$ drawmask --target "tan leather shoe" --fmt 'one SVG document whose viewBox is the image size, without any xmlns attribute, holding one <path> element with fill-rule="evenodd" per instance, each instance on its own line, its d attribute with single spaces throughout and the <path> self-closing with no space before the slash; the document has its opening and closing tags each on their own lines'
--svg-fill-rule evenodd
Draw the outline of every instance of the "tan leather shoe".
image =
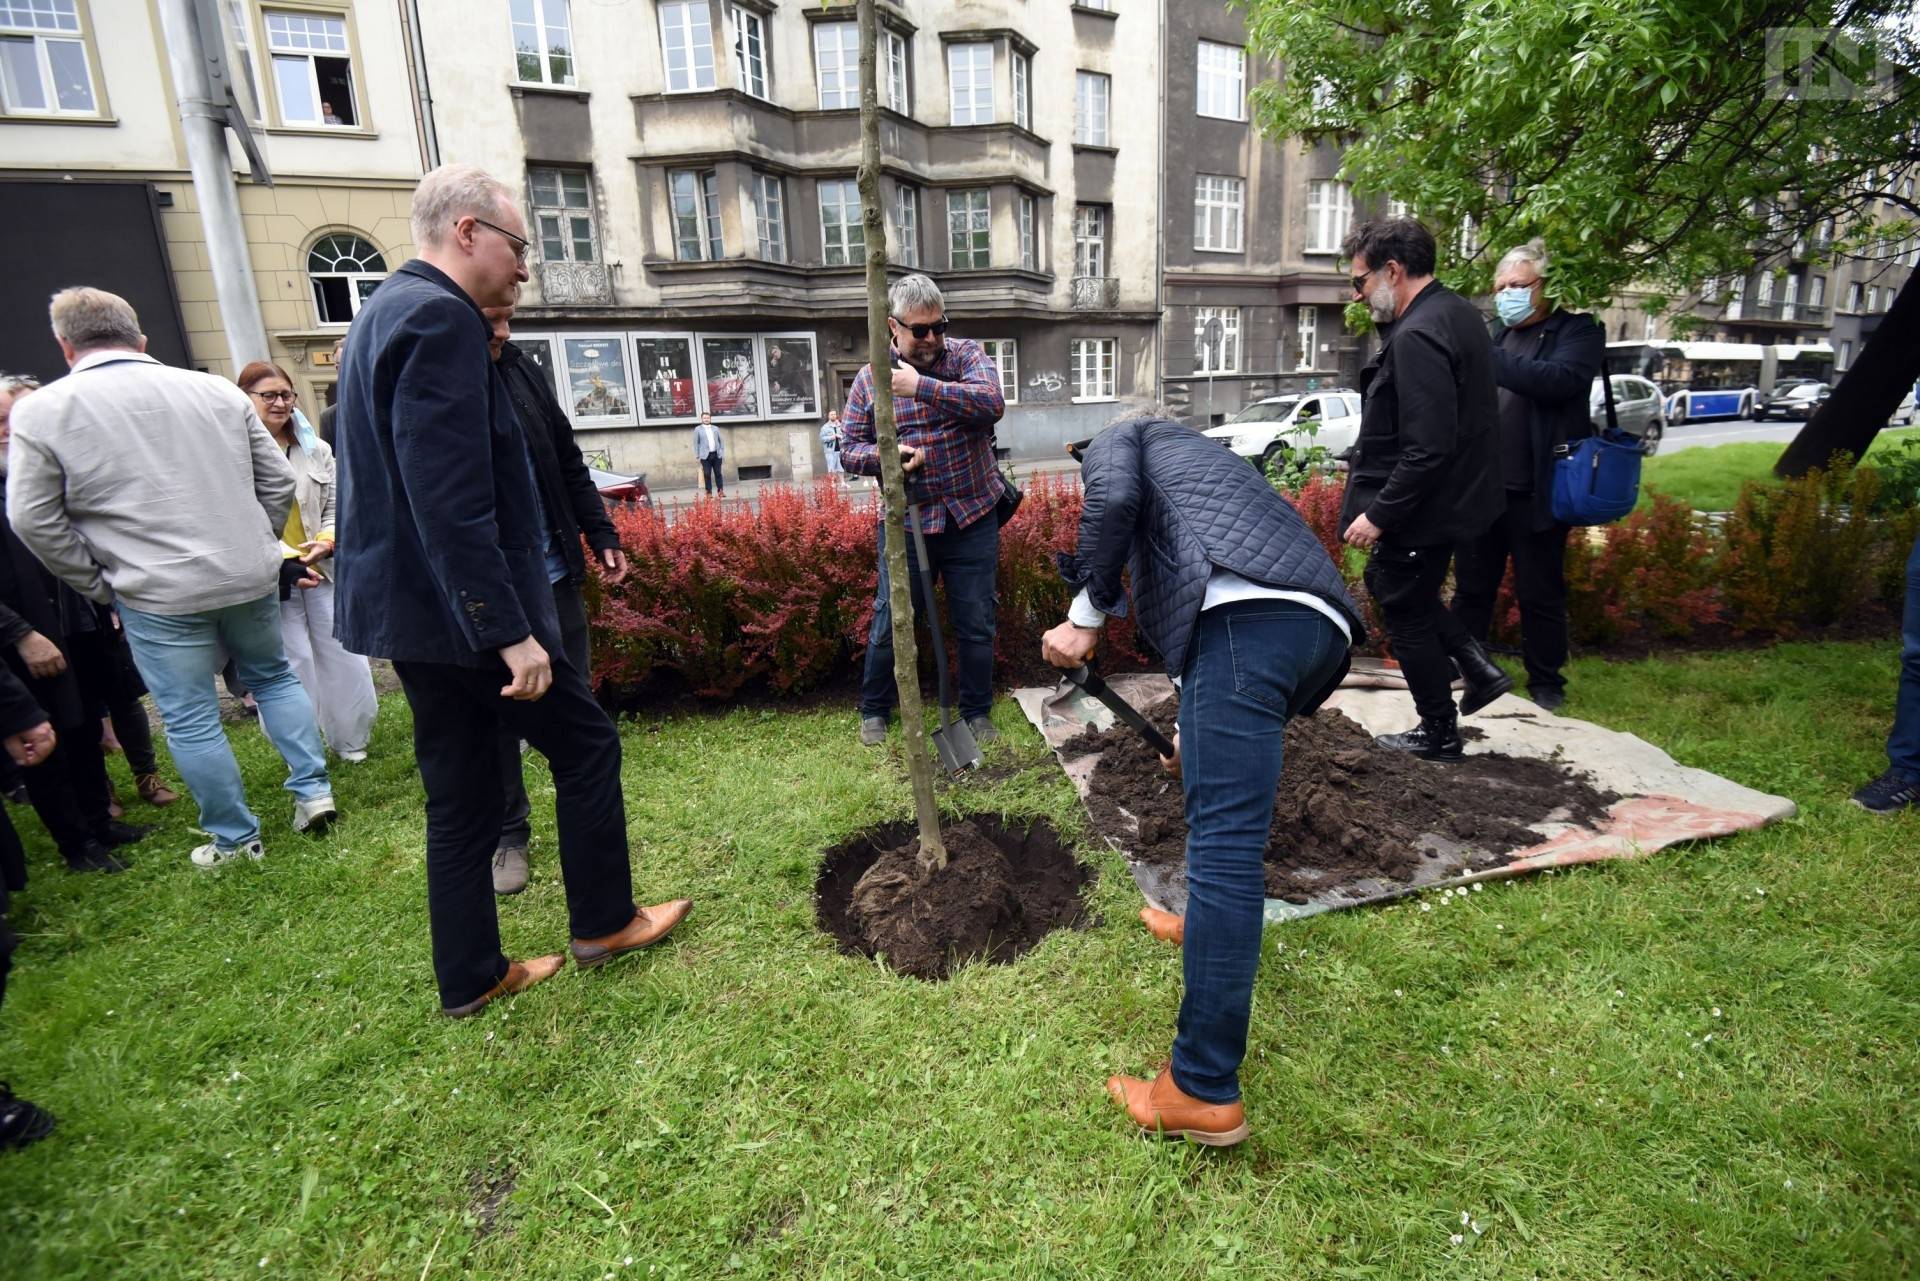
<svg viewBox="0 0 1920 1281">
<path fill-rule="evenodd" d="M 1151 1081 L 1119 1075 L 1107 1079 L 1108 1093 L 1122 1106 L 1142 1133 L 1150 1137 L 1181 1138 L 1204 1146 L 1224 1147 L 1236 1145 L 1246 1139 L 1250 1133 L 1241 1103 L 1212 1104 L 1186 1094 L 1174 1082 L 1169 1067 Z"/>
<path fill-rule="evenodd" d="M 1184 916 L 1149 907 L 1141 909 L 1139 916 L 1152 936 L 1158 940 L 1180 946 L 1184 943 Z"/>
<path fill-rule="evenodd" d="M 177 802 L 181 797 L 166 785 L 158 773 L 139 775 L 136 779 L 136 788 L 143 801 L 155 807 L 163 807 Z"/>
<path fill-rule="evenodd" d="M 685 918 L 692 906 L 692 900 L 683 898 L 637 910 L 633 919 L 624 929 L 602 937 L 572 940 L 570 949 L 576 964 L 582 968 L 595 968 L 618 956 L 652 945 L 665 937 Z"/>
<path fill-rule="evenodd" d="M 511 961 L 506 975 L 489 990 L 473 1001 L 454 1007 L 443 1007 L 442 1014 L 449 1018 L 462 1019 L 480 1013 L 486 1006 L 499 997 L 521 993 L 558 973 L 564 966 L 566 958 L 561 954 L 551 954 L 524 961 Z"/>
</svg>

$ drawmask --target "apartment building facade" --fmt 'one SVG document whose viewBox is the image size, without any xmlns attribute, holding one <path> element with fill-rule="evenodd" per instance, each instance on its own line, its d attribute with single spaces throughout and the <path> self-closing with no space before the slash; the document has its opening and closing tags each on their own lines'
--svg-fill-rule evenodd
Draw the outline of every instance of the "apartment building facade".
<svg viewBox="0 0 1920 1281">
<path fill-rule="evenodd" d="M 44 324 L 45 294 L 67 284 L 92 284 L 134 296 L 161 357 L 229 376 L 236 372 L 214 291 L 158 5 L 151 0 L 14 0 L 0 3 L 0 203 L 34 234 L 11 242 L 40 247 L 10 264 L 12 310 L 5 362 L 46 377 L 62 372 Z M 344 0 L 221 0 L 229 57 L 275 183 L 253 183 L 237 145 L 232 152 L 244 229 L 273 359 L 288 368 L 310 414 L 329 401 L 335 380 L 330 351 L 371 287 L 412 254 L 407 212 L 423 163 L 401 4 Z"/>
<path fill-rule="evenodd" d="M 536 242 L 515 336 L 550 372 L 584 445 L 617 469 L 647 471 L 655 484 L 693 484 L 692 425 L 707 411 L 724 431 L 730 470 L 743 477 L 803 478 L 818 470 L 817 427 L 866 362 L 865 247 L 859 191 L 858 35 L 852 7 L 741 0 L 646 0 L 615 7 L 565 0 L 418 0 L 433 121 L 442 160 L 480 163 L 522 189 Z M 882 187 L 891 274 L 925 270 L 944 288 L 954 335 L 983 341 L 999 367 L 1008 403 L 997 444 L 1018 455 L 1044 453 L 1153 398 L 1157 329 L 1154 197 L 1159 141 L 1153 112 L 1124 108 L 1116 87 L 1158 83 L 1158 15 L 1153 7 L 930 0 L 908 6 L 882 1 L 881 24 Z"/>
</svg>

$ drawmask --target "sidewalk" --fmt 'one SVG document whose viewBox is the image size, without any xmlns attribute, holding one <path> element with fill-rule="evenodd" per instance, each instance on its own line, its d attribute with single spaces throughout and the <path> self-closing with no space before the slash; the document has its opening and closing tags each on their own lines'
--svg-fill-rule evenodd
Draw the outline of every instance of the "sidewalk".
<svg viewBox="0 0 1920 1281">
<path fill-rule="evenodd" d="M 766 480 L 728 480 L 723 501 L 730 505 L 751 504 L 770 486 L 805 487 L 827 483 L 824 476 L 817 474 L 812 479 L 800 481 Z M 1010 460 L 1004 466 L 1022 485 L 1031 476 L 1078 471 L 1077 465 L 1064 456 L 1057 459 L 1049 458 Z M 670 516 L 702 500 L 705 493 L 699 485 L 680 488 L 649 487 L 654 507 Z M 857 496 L 877 492 L 877 481 L 870 478 L 849 476 L 847 480 L 848 491 Z"/>
</svg>

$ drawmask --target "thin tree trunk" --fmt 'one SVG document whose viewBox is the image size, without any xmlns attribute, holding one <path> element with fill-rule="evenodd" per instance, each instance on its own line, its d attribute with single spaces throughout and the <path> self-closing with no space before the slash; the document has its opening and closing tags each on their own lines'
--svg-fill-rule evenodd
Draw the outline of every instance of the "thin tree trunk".
<svg viewBox="0 0 1920 1281">
<path fill-rule="evenodd" d="M 1858 463 L 1920 373 L 1920 272 L 1910 276 L 1874 333 L 1858 353 L 1829 398 L 1783 452 L 1773 471 L 1782 478 L 1798 477 L 1815 468 L 1825 468 L 1836 451 L 1848 454 Z"/>
<path fill-rule="evenodd" d="M 858 0 L 860 52 L 862 152 L 858 175 L 864 233 L 870 360 L 873 374 L 874 416 L 885 509 L 885 547 L 894 648 L 895 680 L 924 865 L 940 870 L 948 864 L 934 791 L 933 769 L 920 695 L 911 580 L 906 550 L 906 482 L 899 451 L 890 378 L 885 222 L 880 187 L 879 109 L 877 87 L 877 18 L 874 0 Z"/>
</svg>

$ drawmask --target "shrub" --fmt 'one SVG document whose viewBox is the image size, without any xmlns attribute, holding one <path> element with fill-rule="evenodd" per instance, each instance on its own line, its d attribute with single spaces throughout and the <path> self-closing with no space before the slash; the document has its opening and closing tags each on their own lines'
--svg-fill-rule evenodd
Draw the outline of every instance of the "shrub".
<svg viewBox="0 0 1920 1281">
<path fill-rule="evenodd" d="M 1835 454 L 1828 468 L 1777 484 L 1747 483 L 1726 522 L 1718 571 L 1733 622 L 1741 632 L 1790 634 L 1799 623 L 1832 624 L 1871 598 L 1891 523 L 1873 515 L 1880 498 L 1881 478 L 1874 468 L 1853 466 L 1846 454 Z"/>
</svg>

